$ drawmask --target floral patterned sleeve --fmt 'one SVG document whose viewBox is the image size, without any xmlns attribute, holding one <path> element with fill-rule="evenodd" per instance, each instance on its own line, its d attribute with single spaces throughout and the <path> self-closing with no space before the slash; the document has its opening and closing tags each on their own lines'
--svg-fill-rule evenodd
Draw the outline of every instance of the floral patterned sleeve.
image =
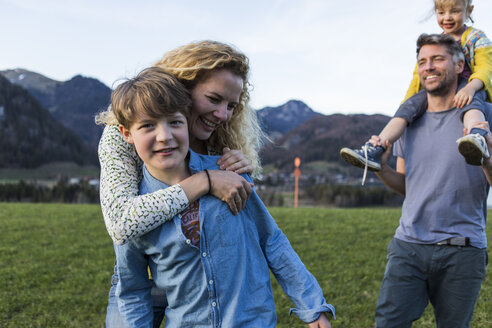
<svg viewBox="0 0 492 328">
<path fill-rule="evenodd" d="M 186 194 L 179 184 L 145 195 L 138 195 L 142 171 L 142 164 L 133 146 L 124 140 L 117 126 L 108 124 L 105 128 L 100 141 L 98 150 L 101 169 L 100 186 L 100 196 L 101 206 L 106 227 L 110 236 L 117 245 L 121 245 L 134 238 L 142 235 L 154 229 L 186 208 L 189 204 Z"/>
</svg>

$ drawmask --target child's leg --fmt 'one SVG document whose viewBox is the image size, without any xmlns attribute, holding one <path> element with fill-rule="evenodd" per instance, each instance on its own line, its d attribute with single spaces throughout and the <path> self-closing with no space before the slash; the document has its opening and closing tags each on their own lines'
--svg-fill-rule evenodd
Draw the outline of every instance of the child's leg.
<svg viewBox="0 0 492 328">
<path fill-rule="evenodd" d="M 469 134 L 471 130 L 476 124 L 477 123 L 486 121 L 485 117 L 482 111 L 476 109 L 472 109 L 465 112 L 463 117 L 463 121 L 464 127 L 468 133 L 465 134 Z"/>
<path fill-rule="evenodd" d="M 403 118 L 399 117 L 393 117 L 387 124 L 381 132 L 378 137 L 374 137 L 360 149 L 354 150 L 346 147 L 341 149 L 340 154 L 342 158 L 348 163 L 352 165 L 373 171 L 379 171 L 381 168 L 380 157 L 385 149 L 386 141 L 393 143 L 402 135 L 407 125 L 407 121 Z"/>
<path fill-rule="evenodd" d="M 393 117 L 387 124 L 383 129 L 379 135 L 379 141 L 380 141 L 379 145 L 384 146 L 388 140 L 392 144 L 402 135 L 408 123 L 404 118 L 398 117 Z"/>
<path fill-rule="evenodd" d="M 366 144 L 359 149 L 351 149 L 346 147 L 341 149 L 340 154 L 343 160 L 352 165 L 373 171 L 379 171 L 381 168 L 380 157 L 384 150 L 383 146 L 386 144 L 386 141 L 393 143 L 402 135 L 407 125 L 412 123 L 424 114 L 427 109 L 427 95 L 425 91 L 421 91 L 411 97 L 401 104 L 395 115 L 385 127 L 379 135 L 379 140 L 372 139 Z"/>
<path fill-rule="evenodd" d="M 487 143 L 484 137 L 488 134 L 486 130 L 476 127 L 478 123 L 486 121 L 486 120 L 482 111 L 475 109 L 470 109 L 464 113 L 463 120 L 466 135 L 463 137 L 457 140 L 459 152 L 464 156 L 466 163 L 477 166 L 482 164 L 484 158 L 490 158 Z"/>
</svg>

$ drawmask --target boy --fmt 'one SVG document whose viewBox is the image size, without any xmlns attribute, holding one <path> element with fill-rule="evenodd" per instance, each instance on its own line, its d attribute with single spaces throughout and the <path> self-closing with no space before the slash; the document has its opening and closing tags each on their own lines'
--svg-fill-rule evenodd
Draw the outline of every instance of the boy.
<svg viewBox="0 0 492 328">
<path fill-rule="evenodd" d="M 325 302 L 321 289 L 316 280 L 306 269 L 254 191 L 244 209 L 237 215 L 232 215 L 227 205 L 218 199 L 208 195 L 190 205 L 184 212 L 149 233 L 122 246 L 115 246 L 119 278 L 116 294 L 120 311 L 126 325 L 132 327 L 152 327 L 152 302 L 150 293 L 152 285 L 147 276 L 147 266 L 149 266 L 156 286 L 166 291 L 168 304 L 166 311 L 166 327 L 274 327 L 276 323 L 275 307 L 270 281 L 270 269 L 296 306 L 292 311 L 312 327 L 331 327 L 324 312 L 331 312 L 334 316 L 334 308 Z M 112 106 L 123 136 L 127 142 L 132 143 L 144 163 L 140 194 L 149 193 L 176 183 L 196 172 L 217 169 L 217 157 L 196 154 L 189 149 L 187 120 L 189 116 L 191 103 L 188 92 L 175 79 L 160 68 L 152 67 L 141 72 L 137 77 L 118 86 L 112 96 Z"/>
</svg>

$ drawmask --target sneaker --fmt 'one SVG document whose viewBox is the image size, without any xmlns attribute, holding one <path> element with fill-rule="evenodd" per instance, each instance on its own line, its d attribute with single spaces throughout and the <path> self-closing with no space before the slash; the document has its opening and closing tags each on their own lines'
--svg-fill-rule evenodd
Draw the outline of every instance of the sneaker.
<svg viewBox="0 0 492 328">
<path fill-rule="evenodd" d="M 466 163 L 471 165 L 480 166 L 482 163 L 484 158 L 489 158 L 490 156 L 485 138 L 487 131 L 479 128 L 472 128 L 469 134 L 460 138 L 456 141 L 458 144 L 458 149 L 465 159 Z"/>
<path fill-rule="evenodd" d="M 374 146 L 370 143 L 366 143 L 361 149 L 354 150 L 346 147 L 341 149 L 340 154 L 343 160 L 352 165 L 372 171 L 381 171 L 381 156 L 385 150 L 382 146 Z"/>
</svg>

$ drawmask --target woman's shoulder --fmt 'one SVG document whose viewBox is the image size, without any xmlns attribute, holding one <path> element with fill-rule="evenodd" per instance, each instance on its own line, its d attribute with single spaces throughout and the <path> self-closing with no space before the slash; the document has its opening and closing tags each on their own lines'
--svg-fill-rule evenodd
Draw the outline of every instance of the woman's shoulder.
<svg viewBox="0 0 492 328">
<path fill-rule="evenodd" d="M 125 141 L 117 125 L 105 125 L 99 144 L 99 155 L 107 153 L 116 153 L 120 156 L 125 154 L 133 158 L 137 158 L 137 156 L 133 145 Z"/>
<path fill-rule="evenodd" d="M 129 145 L 124 139 L 117 125 L 106 125 L 104 128 L 100 141 L 100 145 L 111 144 Z"/>
</svg>

